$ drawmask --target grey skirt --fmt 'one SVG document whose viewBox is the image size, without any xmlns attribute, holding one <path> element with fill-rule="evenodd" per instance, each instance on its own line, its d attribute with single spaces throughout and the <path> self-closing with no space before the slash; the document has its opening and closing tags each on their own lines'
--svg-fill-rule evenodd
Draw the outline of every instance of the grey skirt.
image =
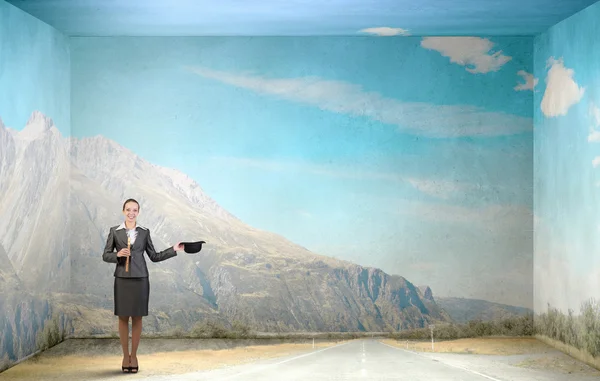
<svg viewBox="0 0 600 381">
<path fill-rule="evenodd" d="M 147 316 L 148 312 L 149 294 L 150 290 L 148 277 L 138 278 L 127 278 L 115 277 L 114 284 L 114 315 L 119 316 Z"/>
</svg>

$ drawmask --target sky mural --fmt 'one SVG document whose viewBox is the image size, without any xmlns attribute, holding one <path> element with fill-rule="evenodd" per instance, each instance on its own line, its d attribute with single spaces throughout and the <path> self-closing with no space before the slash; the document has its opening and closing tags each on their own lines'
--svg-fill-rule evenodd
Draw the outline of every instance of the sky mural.
<svg viewBox="0 0 600 381">
<path fill-rule="evenodd" d="M 535 70 L 540 79 L 539 91 L 535 93 L 535 193 L 536 228 L 535 311 L 546 311 L 548 303 L 566 313 L 570 308 L 578 314 L 582 303 L 592 298 L 600 299 L 600 219 L 600 200 L 598 196 L 600 189 L 600 71 L 597 64 L 600 60 L 600 51 L 596 37 L 600 31 L 596 21 L 600 14 L 600 3 L 555 26 L 535 40 Z"/>
<path fill-rule="evenodd" d="M 37 110 L 51 116 L 59 129 L 65 135 L 69 135 L 69 86 L 70 68 L 68 38 L 35 18 L 4 2 L 0 2 L 0 62 L 0 83 L 2 87 L 0 94 L 0 116 L 6 126 L 22 130 L 33 111 Z M 45 89 L 52 89 L 51 93 Z"/>
<path fill-rule="evenodd" d="M 73 38 L 73 137 L 82 138 L 101 134 L 157 165 L 175 168 L 191 177 L 224 208 L 252 226 L 281 235 L 317 253 L 351 261 L 408 277 L 411 281 L 430 285 L 438 295 L 473 297 L 531 308 L 532 234 L 532 91 L 538 80 L 532 77 L 532 38 L 406 38 L 401 40 L 324 38 L 154 38 Z"/>
</svg>

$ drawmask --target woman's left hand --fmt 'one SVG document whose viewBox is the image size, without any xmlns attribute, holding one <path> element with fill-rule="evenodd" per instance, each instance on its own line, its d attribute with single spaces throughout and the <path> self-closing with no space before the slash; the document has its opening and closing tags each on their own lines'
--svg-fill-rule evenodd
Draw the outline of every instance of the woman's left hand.
<svg viewBox="0 0 600 381">
<path fill-rule="evenodd" d="M 184 246 L 182 243 L 178 243 L 172 247 L 176 251 L 182 251 L 184 250 Z"/>
</svg>

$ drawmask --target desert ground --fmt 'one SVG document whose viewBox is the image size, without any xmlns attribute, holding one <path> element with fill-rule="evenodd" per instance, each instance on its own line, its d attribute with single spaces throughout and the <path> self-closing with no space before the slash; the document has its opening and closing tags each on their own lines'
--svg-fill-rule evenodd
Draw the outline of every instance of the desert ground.
<svg viewBox="0 0 600 381">
<path fill-rule="evenodd" d="M 431 350 L 431 342 L 410 342 L 376 338 L 339 341 L 317 340 L 298 340 L 291 342 L 267 340 L 165 339 L 142 339 L 138 355 L 140 370 L 139 374 L 121 374 L 121 349 L 117 339 L 74 339 L 64 342 L 1 373 L 0 380 L 39 381 L 44 380 L 120 380 L 124 378 L 156 380 L 256 380 L 337 379 L 406 379 L 409 375 L 411 380 L 442 380 L 459 379 L 467 381 L 485 380 L 500 381 L 579 381 L 600 379 L 600 372 L 533 338 L 501 338 L 465 339 L 434 343 L 434 351 Z"/>
</svg>

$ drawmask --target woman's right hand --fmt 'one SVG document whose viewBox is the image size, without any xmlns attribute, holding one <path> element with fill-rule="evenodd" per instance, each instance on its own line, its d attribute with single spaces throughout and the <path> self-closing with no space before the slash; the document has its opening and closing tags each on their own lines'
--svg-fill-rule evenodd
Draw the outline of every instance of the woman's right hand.
<svg viewBox="0 0 600 381">
<path fill-rule="evenodd" d="M 130 252 L 129 249 L 125 248 L 123 248 L 117 253 L 117 257 L 126 257 L 130 256 Z"/>
</svg>

